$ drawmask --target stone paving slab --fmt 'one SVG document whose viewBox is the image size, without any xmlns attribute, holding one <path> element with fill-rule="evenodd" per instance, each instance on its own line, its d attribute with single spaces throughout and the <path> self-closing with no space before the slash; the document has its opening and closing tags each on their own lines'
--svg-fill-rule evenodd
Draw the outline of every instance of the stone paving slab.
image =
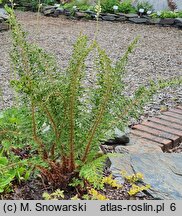
<svg viewBox="0 0 182 216">
<path fill-rule="evenodd" d="M 161 152 L 161 154 L 164 150 L 164 146 L 161 144 L 153 141 L 149 141 L 149 140 L 138 137 L 133 137 L 130 135 L 131 144 L 126 146 L 118 146 L 115 148 L 115 152 L 118 153 L 145 153 L 150 152 L 148 153 Z"/>
<path fill-rule="evenodd" d="M 110 169 L 114 177 L 122 184 L 124 183 L 124 178 L 120 175 L 121 171 L 126 171 L 128 175 L 131 175 L 140 172 L 144 175 L 144 179 L 143 184 L 150 184 L 151 188 L 147 191 L 154 199 L 175 200 L 182 200 L 182 185 L 181 187 L 182 179 L 182 154 L 170 153 L 172 154 L 166 153 L 146 153 L 142 154 L 136 153 L 138 154 L 119 154 L 112 156 L 110 154 L 109 158 L 111 163 Z"/>
</svg>

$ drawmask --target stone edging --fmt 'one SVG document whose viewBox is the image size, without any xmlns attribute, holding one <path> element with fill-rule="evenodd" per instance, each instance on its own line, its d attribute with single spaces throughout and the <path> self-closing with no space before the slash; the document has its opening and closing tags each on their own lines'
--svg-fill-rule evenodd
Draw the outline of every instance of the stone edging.
<svg viewBox="0 0 182 216">
<path fill-rule="evenodd" d="M 153 19 L 148 16 L 143 16 L 139 17 L 138 14 L 129 14 L 119 13 L 115 14 L 105 13 L 101 13 L 99 16 L 99 21 L 104 21 L 121 22 L 125 21 L 137 24 L 159 25 L 162 26 L 170 26 L 180 28 L 182 28 L 182 18 L 165 18 L 163 19 L 159 18 L 155 18 Z M 75 19 L 79 20 L 81 19 L 96 20 L 96 13 L 92 11 L 83 11 L 75 10 L 74 13 L 73 13 L 66 9 L 60 8 L 55 7 L 57 6 L 47 6 L 42 9 L 42 13 L 46 16 L 58 17 L 59 15 L 63 15 L 71 19 Z"/>
</svg>

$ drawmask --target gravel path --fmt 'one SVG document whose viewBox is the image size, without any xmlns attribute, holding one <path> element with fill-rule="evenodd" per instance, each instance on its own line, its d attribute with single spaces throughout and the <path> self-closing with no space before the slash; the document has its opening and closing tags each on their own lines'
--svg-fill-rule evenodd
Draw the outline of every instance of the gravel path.
<svg viewBox="0 0 182 216">
<path fill-rule="evenodd" d="M 140 40 L 138 45 L 134 52 L 130 56 L 127 68 L 127 75 L 125 80 L 127 84 L 127 93 L 131 95 L 134 89 L 142 83 L 146 83 L 148 79 L 155 79 L 158 77 L 169 77 L 182 75 L 182 31 L 174 28 L 131 24 L 132 23 L 122 23 L 100 22 L 100 30 L 98 36 L 98 40 L 101 46 L 106 49 L 110 57 L 115 61 L 121 56 L 126 49 L 127 45 L 137 36 L 140 36 Z M 95 21 L 78 21 L 68 20 L 64 18 L 53 18 L 41 16 L 38 23 L 37 20 L 37 16 L 35 13 L 27 12 L 17 12 L 18 19 L 24 26 L 25 30 L 29 32 L 29 40 L 38 44 L 46 50 L 56 56 L 59 64 L 63 67 L 67 65 L 73 45 L 80 32 L 87 34 L 90 39 L 93 38 L 96 25 Z M 0 110 L 11 105 L 12 103 L 12 94 L 8 83 L 11 78 L 9 56 L 11 44 L 10 32 L 0 32 L 0 86 L 3 91 L 4 103 L 0 103 Z M 182 87 L 176 88 L 169 88 L 157 94 L 154 98 L 155 100 L 146 106 L 145 111 L 145 115 L 152 115 L 160 110 L 161 106 L 168 106 L 170 107 L 182 102 Z"/>
</svg>

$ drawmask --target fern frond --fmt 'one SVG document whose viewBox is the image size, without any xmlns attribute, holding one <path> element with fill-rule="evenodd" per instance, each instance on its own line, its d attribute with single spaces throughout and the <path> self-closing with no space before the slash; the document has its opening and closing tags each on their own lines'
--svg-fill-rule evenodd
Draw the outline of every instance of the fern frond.
<svg viewBox="0 0 182 216">
<path fill-rule="evenodd" d="M 102 178 L 103 180 L 103 173 L 106 160 L 108 156 L 106 155 L 104 155 L 92 161 L 88 162 L 84 165 L 81 167 L 80 174 L 79 172 L 80 177 L 85 179 L 96 188 L 99 189 L 103 187 Z"/>
</svg>

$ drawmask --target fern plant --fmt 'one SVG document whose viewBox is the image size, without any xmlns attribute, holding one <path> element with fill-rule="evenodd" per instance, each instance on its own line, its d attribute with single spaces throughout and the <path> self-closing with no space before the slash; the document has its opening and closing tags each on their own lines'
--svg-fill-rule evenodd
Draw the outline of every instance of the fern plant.
<svg viewBox="0 0 182 216">
<path fill-rule="evenodd" d="M 74 46 L 73 52 L 66 70 L 59 69 L 54 58 L 37 46 L 33 45 L 27 41 L 26 34 L 16 20 L 15 14 L 12 9 L 5 7 L 11 16 L 9 20 L 12 29 L 13 49 L 11 54 L 12 64 L 15 79 L 11 82 L 16 91 L 19 95 L 19 105 L 16 109 L 21 110 L 20 107 L 24 107 L 28 118 L 10 130 L 3 125 L 0 129 L 0 133 L 8 131 L 4 136 L 15 133 L 18 130 L 16 135 L 25 138 L 34 144 L 42 158 L 43 161 L 47 163 L 47 167 L 41 166 L 37 166 L 44 178 L 51 184 L 64 188 L 75 178 L 84 178 L 91 182 L 95 187 L 99 187 L 99 182 L 101 183 L 102 168 L 106 157 L 100 158 L 96 156 L 99 149 L 99 141 L 105 139 L 107 134 L 112 135 L 116 126 L 122 130 L 128 123 L 129 117 L 133 116 L 137 117 L 143 105 L 158 89 L 170 84 L 177 84 L 181 83 L 181 78 L 177 77 L 169 81 L 163 81 L 159 83 L 152 83 L 147 87 L 140 87 L 132 98 L 127 97 L 123 94 L 125 87 L 123 79 L 128 57 L 139 39 L 135 39 L 128 47 L 124 55 L 113 66 L 113 62 L 94 39 L 90 44 L 87 37 L 81 34 Z M 89 79 L 89 85 L 87 85 L 88 81 L 85 62 L 90 52 L 95 52 L 95 73 Z"/>
</svg>

